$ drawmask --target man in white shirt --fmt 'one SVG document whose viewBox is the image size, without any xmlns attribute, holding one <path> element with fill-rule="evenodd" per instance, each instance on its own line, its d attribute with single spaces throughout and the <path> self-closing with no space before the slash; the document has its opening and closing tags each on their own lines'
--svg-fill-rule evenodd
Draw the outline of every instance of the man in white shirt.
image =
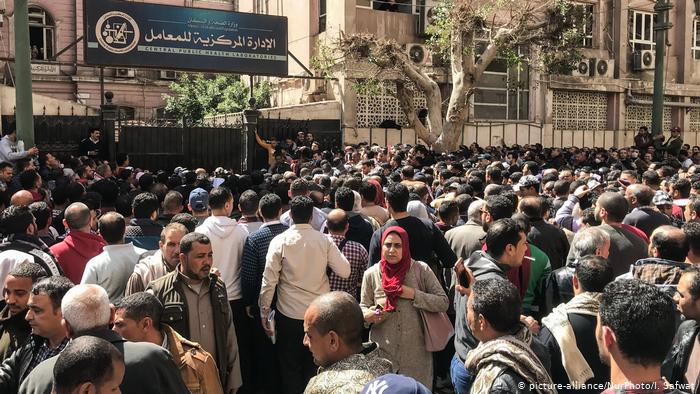
<svg viewBox="0 0 700 394">
<path fill-rule="evenodd" d="M 39 152 L 37 147 L 33 147 L 27 150 L 19 150 L 17 142 L 17 133 L 15 129 L 12 129 L 0 139 L 0 162 L 8 162 L 14 165 L 16 161 L 31 156 L 37 156 Z"/>
<path fill-rule="evenodd" d="M 303 346 L 304 331 L 303 320 L 305 311 L 315 298 L 330 291 L 329 281 L 326 272 L 329 267 L 340 277 L 346 279 L 350 276 L 351 268 L 348 261 L 329 238 L 311 227 L 314 206 L 310 198 L 303 196 L 297 196 L 290 202 L 290 215 L 295 224 L 272 240 L 268 250 L 259 300 L 262 324 L 269 336 L 274 334 L 267 319 L 275 292 L 277 296 L 275 320 L 276 330 L 276 341 L 282 376 L 282 381 L 285 393 L 302 393 L 308 382 L 316 371 L 311 353 Z"/>
<path fill-rule="evenodd" d="M 100 234 L 108 244 L 101 253 L 89 260 L 82 275 L 81 284 L 96 284 L 104 288 L 107 292 L 111 303 L 116 303 L 123 297 L 127 283 L 140 257 L 146 250 L 134 246 L 131 242 L 124 244 L 124 239 L 126 224 L 125 218 L 121 214 L 114 212 L 109 212 L 99 219 L 98 226 Z"/>
<path fill-rule="evenodd" d="M 290 185 L 289 196 L 292 199 L 299 196 L 309 196 L 310 193 L 309 186 L 306 180 L 302 179 L 297 179 Z M 312 217 L 308 223 L 316 230 L 321 231 L 322 227 L 326 220 L 326 214 L 318 208 L 314 207 L 313 210 Z M 282 213 L 280 220 L 281 223 L 291 227 L 294 223 L 289 211 Z"/>
</svg>

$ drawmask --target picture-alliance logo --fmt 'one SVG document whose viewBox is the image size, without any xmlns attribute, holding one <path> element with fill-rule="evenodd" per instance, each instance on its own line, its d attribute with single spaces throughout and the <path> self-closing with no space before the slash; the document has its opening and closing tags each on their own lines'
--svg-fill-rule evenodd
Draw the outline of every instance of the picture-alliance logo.
<svg viewBox="0 0 700 394">
<path fill-rule="evenodd" d="M 124 54 L 129 52 L 137 46 L 140 36 L 140 30 L 135 20 L 129 15 L 120 11 L 111 11 L 102 15 L 97 21 L 95 28 L 98 43 L 106 50 L 115 54 Z"/>
</svg>

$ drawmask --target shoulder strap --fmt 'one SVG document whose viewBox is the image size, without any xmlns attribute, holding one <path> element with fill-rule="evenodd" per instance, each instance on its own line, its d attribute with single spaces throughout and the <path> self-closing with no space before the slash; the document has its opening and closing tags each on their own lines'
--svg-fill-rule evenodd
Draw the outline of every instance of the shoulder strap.
<svg viewBox="0 0 700 394">
<path fill-rule="evenodd" d="M 414 261 L 411 262 L 412 265 L 411 270 L 414 271 L 414 275 L 416 278 L 418 285 L 418 290 L 424 291 L 423 286 L 423 280 L 421 271 L 421 267 L 419 265 L 417 261 L 416 260 L 414 265 Z"/>
<path fill-rule="evenodd" d="M 342 255 L 342 253 L 344 248 L 348 241 L 348 240 L 349 239 L 345 238 L 339 243 L 338 248 Z"/>
</svg>

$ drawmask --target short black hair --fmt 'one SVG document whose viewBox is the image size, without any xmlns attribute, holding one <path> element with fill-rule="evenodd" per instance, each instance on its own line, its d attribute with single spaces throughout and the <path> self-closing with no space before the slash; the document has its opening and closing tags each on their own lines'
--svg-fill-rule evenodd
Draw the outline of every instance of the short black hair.
<svg viewBox="0 0 700 394">
<path fill-rule="evenodd" d="M 3 162 L 0 162 L 0 171 L 2 171 L 6 169 L 7 168 L 14 168 L 14 166 L 10 163 L 5 161 L 1 161 Z"/>
<path fill-rule="evenodd" d="M 182 210 L 184 201 L 184 199 L 181 193 L 175 190 L 170 190 L 165 196 L 163 203 L 163 207 L 167 210 L 171 211 L 173 210 L 177 211 L 178 210 Z"/>
<path fill-rule="evenodd" d="M 29 209 L 32 215 L 34 216 L 36 223 L 38 229 L 42 229 L 46 227 L 48 223 L 52 216 L 52 211 L 46 202 L 42 201 L 38 201 L 33 203 L 29 205 Z"/>
<path fill-rule="evenodd" d="M 290 216 L 295 224 L 308 224 L 312 217 L 314 208 L 313 201 L 309 197 L 303 196 L 296 196 L 291 200 L 290 205 Z"/>
<path fill-rule="evenodd" d="M 24 170 L 19 175 L 19 181 L 20 185 L 23 189 L 28 190 L 33 188 L 37 179 L 38 179 L 39 175 L 36 170 Z"/>
<path fill-rule="evenodd" d="M 124 239 L 126 224 L 125 218 L 120 214 L 116 212 L 108 212 L 99 219 L 98 224 L 99 233 L 106 242 L 111 245 L 112 244 L 121 243 Z"/>
<path fill-rule="evenodd" d="M 2 233 L 6 235 L 12 234 L 25 233 L 28 227 L 34 222 L 34 218 L 28 206 L 16 206 L 12 205 L 3 210 L 0 216 L 0 228 L 2 229 Z"/>
<path fill-rule="evenodd" d="M 615 192 L 604 192 L 598 199 L 596 204 L 605 209 L 608 215 L 609 221 L 616 222 L 622 222 L 628 211 L 628 202 L 622 194 Z"/>
<path fill-rule="evenodd" d="M 686 260 L 689 248 L 689 244 L 684 232 L 672 226 L 661 226 L 655 230 L 650 238 L 650 245 L 657 250 L 661 258 L 671 260 L 677 262 L 683 262 Z"/>
<path fill-rule="evenodd" d="M 205 245 L 209 245 L 210 241 L 209 237 L 203 234 L 195 232 L 191 232 L 182 237 L 180 244 L 180 253 L 186 254 L 190 252 L 193 248 L 193 243 L 200 243 Z"/>
<path fill-rule="evenodd" d="M 240 195 L 239 200 L 239 204 L 242 215 L 255 215 L 258 209 L 259 203 L 259 199 L 258 195 L 255 191 L 251 190 L 246 190 Z"/>
<path fill-rule="evenodd" d="M 693 300 L 700 299 L 700 267 L 695 266 L 691 265 L 684 270 L 683 275 L 692 275 L 692 280 L 690 281 L 689 292 Z"/>
<path fill-rule="evenodd" d="M 33 295 L 46 294 L 51 301 L 54 310 L 61 308 L 61 302 L 64 296 L 74 285 L 67 277 L 61 276 L 51 276 L 41 280 L 34 284 L 31 291 Z"/>
<path fill-rule="evenodd" d="M 155 194 L 148 192 L 144 192 L 135 196 L 132 202 L 132 208 L 134 217 L 138 219 L 150 218 L 153 213 L 158 211 L 160 204 L 158 198 Z"/>
<path fill-rule="evenodd" d="M 472 289 L 472 294 L 468 302 L 470 302 L 475 315 L 482 315 L 496 331 L 504 333 L 513 331 L 518 325 L 520 321 L 521 309 L 521 302 L 519 293 L 517 289 L 510 281 L 500 278 L 488 278 L 474 282 Z"/>
<path fill-rule="evenodd" d="M 688 200 L 687 206 L 690 211 L 694 211 L 699 218 L 700 216 L 700 196 L 696 195 L 692 195 Z"/>
<path fill-rule="evenodd" d="M 571 182 L 564 180 L 558 180 L 554 183 L 553 190 L 556 196 L 566 196 L 569 192 L 569 190 Z"/>
<path fill-rule="evenodd" d="M 648 170 L 642 173 L 642 182 L 650 186 L 656 186 L 660 185 L 661 180 L 657 172 L 653 170 Z"/>
<path fill-rule="evenodd" d="M 376 187 L 372 184 L 368 182 L 364 181 L 366 182 L 363 182 L 358 191 L 363 199 L 367 201 L 374 201 L 376 197 L 377 191 Z"/>
<path fill-rule="evenodd" d="M 212 189 L 209 193 L 209 205 L 212 210 L 216 209 L 220 209 L 224 208 L 225 204 L 233 199 L 233 195 L 229 189 L 225 187 L 217 187 Z"/>
<path fill-rule="evenodd" d="M 498 220 L 511 217 L 515 211 L 515 207 L 512 201 L 507 197 L 503 195 L 496 195 L 492 196 L 489 196 L 485 199 L 486 203 L 484 209 L 488 212 L 494 222 Z"/>
<path fill-rule="evenodd" d="M 104 339 L 94 336 L 85 335 L 72 340 L 58 356 L 53 368 L 53 386 L 56 394 L 69 394 L 82 384 L 87 382 L 91 382 L 98 387 L 111 378 L 115 368 L 115 363 L 124 363 L 124 358 L 121 352 L 109 342 Z"/>
<path fill-rule="evenodd" d="M 506 218 L 504 219 L 500 219 L 492 223 L 487 232 L 485 238 L 485 242 L 487 246 L 488 253 L 493 257 L 498 258 L 502 256 L 508 244 L 509 245 L 517 245 L 520 240 L 520 234 L 523 233 L 523 229 L 511 218 Z"/>
<path fill-rule="evenodd" d="M 292 182 L 289 189 L 292 197 L 301 196 L 305 196 L 309 191 L 309 186 L 306 180 L 302 179 L 296 179 L 296 180 Z"/>
<path fill-rule="evenodd" d="M 409 199 L 409 190 L 404 184 L 400 183 L 394 183 L 387 186 L 385 193 L 385 198 L 387 202 L 391 207 L 394 212 L 406 212 Z"/>
<path fill-rule="evenodd" d="M 689 250 L 695 254 L 700 256 L 700 223 L 694 222 L 686 222 L 682 228 L 686 236 L 688 242 Z"/>
<path fill-rule="evenodd" d="M 153 327 L 158 330 L 160 330 L 160 323 L 163 310 L 163 305 L 156 296 L 148 292 L 139 292 L 126 296 L 116 303 L 115 309 L 122 309 L 126 318 L 134 320 L 138 322 L 149 316 L 153 322 Z"/>
<path fill-rule="evenodd" d="M 673 190 L 679 192 L 681 196 L 681 198 L 686 198 L 690 197 L 691 185 L 690 181 L 686 178 L 679 178 L 672 182 L 672 184 Z"/>
<path fill-rule="evenodd" d="M 459 215 L 459 206 L 453 201 L 443 201 L 440 205 L 438 211 L 438 215 L 441 220 L 445 221 L 449 219 Z"/>
<path fill-rule="evenodd" d="M 614 279 L 613 269 L 608 260 L 600 256 L 589 255 L 578 259 L 575 269 L 575 274 L 583 291 L 590 292 L 603 292 L 606 285 Z"/>
<path fill-rule="evenodd" d="M 199 224 L 198 220 L 188 213 L 181 213 L 174 215 L 171 219 L 170 223 L 175 223 L 182 224 L 187 230 L 187 232 L 194 232 L 196 228 Z"/>
<path fill-rule="evenodd" d="M 335 202 L 337 207 L 345 211 L 352 211 L 354 206 L 355 196 L 353 190 L 347 187 L 343 186 L 336 190 L 335 195 Z"/>
<path fill-rule="evenodd" d="M 631 280 L 617 280 L 610 283 L 606 286 L 600 302 L 599 313 L 601 326 L 607 326 L 613 331 L 616 337 L 618 346 L 624 358 L 633 363 L 647 367 L 659 365 L 663 362 L 672 344 L 675 333 L 675 314 L 676 308 L 671 297 L 653 285 L 635 279 Z"/>
<path fill-rule="evenodd" d="M 25 261 L 15 266 L 8 274 L 15 277 L 30 278 L 34 284 L 41 279 L 47 276 L 46 272 L 42 266 L 33 262 Z"/>
<path fill-rule="evenodd" d="M 275 219 L 279 215 L 282 205 L 281 198 L 277 195 L 273 193 L 269 193 L 261 197 L 258 205 L 261 214 L 264 219 Z"/>
</svg>

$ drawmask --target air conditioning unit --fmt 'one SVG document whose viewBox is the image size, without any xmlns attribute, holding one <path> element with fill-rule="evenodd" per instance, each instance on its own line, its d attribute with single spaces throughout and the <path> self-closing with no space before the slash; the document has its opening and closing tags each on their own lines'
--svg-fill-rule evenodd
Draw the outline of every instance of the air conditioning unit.
<svg viewBox="0 0 700 394">
<path fill-rule="evenodd" d="M 581 59 L 577 64 L 571 74 L 572 76 L 583 77 L 588 77 L 592 76 L 592 68 L 594 64 L 595 59 Z"/>
<path fill-rule="evenodd" d="M 406 53 L 409 58 L 414 64 L 424 66 L 432 66 L 432 55 L 429 49 L 423 44 L 412 43 L 406 45 Z"/>
<path fill-rule="evenodd" d="M 416 30 L 416 36 L 421 37 L 427 37 L 426 30 L 427 26 L 431 24 L 433 21 L 435 9 L 434 5 L 432 1 L 423 1 L 427 4 L 419 4 L 419 13 L 417 21 Z"/>
<path fill-rule="evenodd" d="M 116 69 L 115 70 L 115 77 L 124 78 L 133 78 L 135 75 L 135 71 L 134 69 L 126 68 L 118 68 Z"/>
<path fill-rule="evenodd" d="M 653 50 L 641 50 L 633 52 L 632 61 L 632 67 L 633 71 L 638 71 L 651 70 L 655 68 L 655 54 Z"/>
<path fill-rule="evenodd" d="M 595 65 L 592 70 L 594 75 L 597 77 L 613 78 L 614 74 L 614 60 L 610 59 L 591 59 Z"/>
<path fill-rule="evenodd" d="M 177 72 L 172 70 L 161 70 L 160 73 L 160 79 L 165 80 L 174 80 L 178 79 L 179 76 Z"/>
</svg>

